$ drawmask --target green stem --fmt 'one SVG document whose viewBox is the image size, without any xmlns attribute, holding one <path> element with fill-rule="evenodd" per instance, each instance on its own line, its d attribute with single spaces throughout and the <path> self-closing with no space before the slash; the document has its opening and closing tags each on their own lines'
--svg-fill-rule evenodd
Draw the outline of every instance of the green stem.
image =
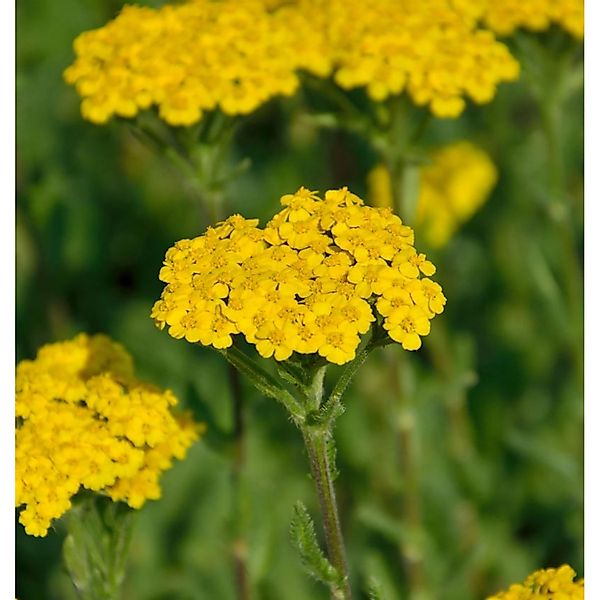
<svg viewBox="0 0 600 600">
<path fill-rule="evenodd" d="M 421 502 L 418 477 L 419 467 L 415 450 L 416 438 L 414 434 L 416 418 L 411 396 L 409 379 L 412 375 L 410 362 L 402 354 L 402 359 L 398 360 L 397 354 L 389 351 L 391 385 L 395 396 L 394 414 L 395 432 L 398 450 L 403 491 L 402 518 L 404 525 L 409 533 L 408 540 L 400 543 L 400 554 L 405 565 L 409 589 L 412 595 L 419 596 L 423 591 L 424 584 L 423 571 L 423 559 L 421 547 L 414 545 L 420 538 L 422 528 L 421 511 Z"/>
<path fill-rule="evenodd" d="M 239 600 L 251 600 L 251 590 L 247 566 L 247 547 L 245 531 L 246 527 L 246 507 L 245 500 L 246 496 L 243 476 L 246 457 L 245 415 L 243 397 L 239 371 L 229 362 L 228 374 L 232 399 L 233 421 L 233 434 L 234 452 L 232 470 L 232 480 L 234 503 L 234 515 L 235 531 L 232 549 L 237 595 Z"/>
<path fill-rule="evenodd" d="M 309 457 L 311 473 L 317 490 L 325 534 L 328 556 L 331 563 L 343 579 L 342 585 L 337 589 L 332 591 L 332 598 L 339 600 L 351 600 L 352 596 L 349 581 L 349 577 L 344 544 L 338 513 L 330 455 L 327 444 L 331 442 L 331 435 L 330 431 L 317 430 L 305 427 L 301 428 L 306 449 Z"/>
<path fill-rule="evenodd" d="M 392 193 L 394 204 L 394 210 L 402 219 L 406 223 L 412 226 L 415 222 L 418 199 L 421 166 L 406 159 L 400 158 L 394 163 L 388 165 L 391 175 L 392 189 Z"/>
<path fill-rule="evenodd" d="M 233 346 L 225 350 L 220 351 L 225 357 L 242 375 L 246 376 L 255 387 L 265 396 L 273 398 L 283 404 L 289 411 L 295 423 L 300 424 L 305 420 L 305 411 L 302 405 L 286 390 L 281 387 L 275 378 L 262 369 L 256 362 L 236 347 Z"/>
<path fill-rule="evenodd" d="M 415 128 L 413 124 L 418 115 L 403 97 L 396 97 L 389 100 L 389 110 L 386 118 L 380 124 L 382 132 L 371 137 L 372 145 L 379 153 L 390 173 L 395 212 L 409 225 L 413 225 L 415 221 L 419 190 L 421 165 L 423 161 L 422 157 L 417 157 L 418 151 L 418 144 L 431 120 L 430 112 L 422 113 Z"/>
</svg>

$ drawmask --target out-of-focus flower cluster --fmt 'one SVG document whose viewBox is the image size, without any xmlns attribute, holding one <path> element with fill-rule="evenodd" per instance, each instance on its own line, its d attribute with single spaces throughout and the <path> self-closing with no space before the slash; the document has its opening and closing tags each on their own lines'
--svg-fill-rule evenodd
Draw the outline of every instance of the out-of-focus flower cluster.
<svg viewBox="0 0 600 600">
<path fill-rule="evenodd" d="M 302 354 L 318 354 L 333 363 L 342 364 L 353 359 L 362 334 L 367 333 L 379 314 L 390 337 L 408 350 L 419 349 L 422 337 L 430 332 L 430 319 L 443 311 L 446 300 L 439 285 L 428 278 L 435 273 L 435 266 L 415 250 L 413 231 L 388 209 L 369 207 L 345 188 L 326 192 L 324 201 L 315 193 L 302 188 L 298 192 L 281 197 L 283 208 L 262 230 L 257 221 L 235 215 L 198 237 L 179 241 L 168 250 L 159 278 L 167 284 L 152 310 L 152 317 L 160 328 L 167 326 L 171 336 L 220 349 L 230 347 L 236 334 L 243 334 L 263 357 L 286 360 L 295 352 Z"/>
<path fill-rule="evenodd" d="M 466 96 L 480 104 L 491 101 L 500 82 L 517 79 L 520 67 L 505 45 L 496 40 L 492 32 L 478 28 L 477 17 L 482 13 L 477 4 L 452 0 L 375 0 L 365 9 L 364 2 L 343 0 L 298 0 L 296 9 L 303 13 L 308 21 L 314 23 L 315 36 L 322 36 L 334 69 L 334 81 L 345 90 L 365 86 L 369 96 L 377 102 L 406 90 L 416 105 L 427 105 L 435 116 L 442 117 L 456 117 L 464 110 Z"/>
<path fill-rule="evenodd" d="M 434 151 L 431 155 L 431 164 L 424 166 L 421 171 L 420 187 L 415 226 L 431 247 L 441 247 L 447 244 L 458 228 L 470 218 L 487 199 L 497 181 L 498 175 L 497 170 L 490 158 L 482 149 L 467 141 L 459 141 Z M 384 165 L 378 165 L 369 174 L 369 197 L 375 206 L 392 206 L 392 195 L 390 173 Z"/>
<path fill-rule="evenodd" d="M 247 114 L 276 94 L 291 95 L 299 85 L 295 67 L 313 68 L 318 73 L 327 68 L 320 56 L 309 51 L 298 55 L 289 43 L 290 35 L 284 22 L 272 18 L 261 0 L 220 0 L 194 0 L 180 4 L 167 4 L 159 9 L 127 5 L 116 18 L 103 27 L 80 34 L 73 43 L 77 59 L 64 73 L 66 81 L 75 85 L 83 99 L 81 108 L 84 118 L 97 123 L 105 123 L 111 116 L 133 117 L 141 110 L 157 105 L 161 119 L 172 125 L 189 125 L 198 121 L 203 113 L 218 106 L 228 115 Z"/>
<path fill-rule="evenodd" d="M 584 600 L 584 579 L 574 580 L 576 573 L 569 565 L 563 565 L 557 569 L 553 568 L 539 570 L 533 573 L 521 584 L 514 584 L 507 590 L 490 597 L 486 600 Z"/>
<path fill-rule="evenodd" d="M 584 34 L 584 0 L 486 0 L 484 15 L 484 24 L 500 36 L 507 36 L 513 33 L 517 28 L 523 28 L 535 31 L 542 31 L 548 29 L 553 23 L 558 25 L 570 33 L 575 38 L 582 39 Z"/>
<path fill-rule="evenodd" d="M 170 467 L 173 458 L 183 458 L 187 449 L 198 437 L 202 429 L 187 414 L 175 415 L 171 409 L 178 403 L 173 394 L 134 379 L 132 359 L 122 347 L 103 335 L 89 336 L 82 334 L 70 341 L 46 345 L 40 349 L 35 360 L 22 360 L 16 368 L 16 506 L 26 505 L 20 514 L 20 521 L 29 535 L 45 536 L 52 520 L 58 518 L 71 507 L 71 498 L 81 488 L 103 493 L 115 500 L 124 500 L 133 508 L 140 508 L 146 500 L 160 498 L 159 475 Z"/>
<path fill-rule="evenodd" d="M 366 11 L 363 2 L 343 0 L 295 0 L 289 1 L 247 0 L 192 0 L 155 9 L 128 5 L 106 26 L 82 33 L 74 42 L 76 60 L 63 74 L 83 98 L 81 108 L 84 118 L 102 124 L 114 115 L 132 118 L 141 110 L 157 105 L 160 117 L 173 126 L 197 123 L 203 112 L 218 107 L 228 115 L 248 114 L 275 95 L 290 95 L 299 87 L 298 69 L 306 70 L 322 78 L 333 74 L 335 81 L 345 89 L 364 87 L 376 102 L 406 90 L 417 105 L 428 105 L 437 117 L 455 117 L 464 109 L 466 96 L 481 104 L 492 100 L 499 82 L 516 79 L 520 68 L 505 46 L 496 40 L 492 32 L 478 27 L 477 20 L 483 10 L 480 4 L 454 0 L 373 0 Z"/>
</svg>

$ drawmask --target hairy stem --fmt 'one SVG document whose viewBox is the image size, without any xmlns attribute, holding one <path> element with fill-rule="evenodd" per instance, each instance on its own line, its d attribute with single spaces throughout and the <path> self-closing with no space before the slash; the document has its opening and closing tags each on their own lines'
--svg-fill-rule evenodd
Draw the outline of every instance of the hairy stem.
<svg viewBox="0 0 600 600">
<path fill-rule="evenodd" d="M 325 534 L 328 556 L 333 566 L 343 578 L 343 582 L 340 588 L 332 591 L 332 598 L 338 600 L 350 600 L 352 596 L 349 581 L 349 577 L 344 544 L 338 513 L 332 470 L 333 471 L 327 446 L 330 441 L 331 435 L 329 431 L 312 430 L 308 428 L 302 428 L 303 437 L 310 463 L 311 473 L 317 490 Z"/>
</svg>

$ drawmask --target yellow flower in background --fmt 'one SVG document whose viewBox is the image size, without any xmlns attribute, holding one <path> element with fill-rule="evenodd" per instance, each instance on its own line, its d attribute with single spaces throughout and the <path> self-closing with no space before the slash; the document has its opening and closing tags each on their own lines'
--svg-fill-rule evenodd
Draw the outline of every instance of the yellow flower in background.
<svg viewBox="0 0 600 600">
<path fill-rule="evenodd" d="M 310 68 L 312 57 L 297 57 L 284 24 L 272 18 L 261 0 L 220 0 L 194 0 L 180 4 L 168 4 L 158 9 L 136 6 L 125 6 L 117 17 L 103 27 L 80 34 L 74 43 L 76 60 L 64 73 L 65 81 L 74 85 L 83 99 L 81 109 L 83 117 L 95 123 L 104 123 L 114 115 L 129 118 L 141 111 L 156 105 L 161 119 L 174 126 L 190 125 L 200 120 L 202 113 L 218 107 L 228 115 L 248 114 L 275 95 L 291 95 L 299 84 L 294 71 L 299 61 L 303 67 Z M 328 67 L 318 60 L 317 70 Z"/>
<path fill-rule="evenodd" d="M 521 584 L 514 584 L 506 591 L 491 596 L 486 600 L 584 600 L 584 579 L 574 580 L 576 573 L 570 566 L 565 564 L 558 568 L 552 568 L 539 570 L 533 573 Z"/>
<path fill-rule="evenodd" d="M 288 359 L 293 353 L 318 354 L 334 364 L 342 364 L 354 359 L 361 337 L 379 317 L 389 336 L 408 350 L 417 350 L 421 344 L 421 337 L 429 334 L 430 320 L 442 311 L 446 300 L 439 285 L 426 278 L 435 274 L 435 266 L 415 250 L 413 231 L 387 208 L 372 208 L 346 189 L 327 191 L 323 200 L 315 193 L 303 188 L 280 199 L 283 207 L 262 230 L 257 221 L 235 215 L 193 239 L 181 240 L 168 250 L 159 277 L 166 285 L 151 314 L 158 327 L 166 327 L 173 337 L 220 349 L 231 347 L 237 334 L 243 335 L 248 343 L 253 344 L 261 356 L 279 361 Z"/>
<path fill-rule="evenodd" d="M 517 28 L 523 28 L 535 31 L 542 31 L 547 29 L 553 24 L 557 24 L 578 39 L 582 39 L 584 35 L 584 0 L 486 0 L 483 16 L 484 24 L 497 34 L 501 36 L 507 36 L 513 33 Z"/>
<path fill-rule="evenodd" d="M 517 79 L 520 67 L 506 47 L 495 39 L 491 31 L 479 28 L 477 20 L 484 9 L 461 0 L 372 0 L 367 11 L 358 0 L 301 0 L 280 2 L 268 0 L 190 0 L 156 9 L 126 5 L 119 15 L 106 26 L 80 34 L 74 42 L 76 61 L 64 71 L 65 81 L 75 86 L 82 99 L 81 114 L 94 123 L 104 123 L 113 116 L 130 118 L 155 105 L 162 119 L 173 126 L 188 126 L 200 120 L 203 113 L 218 107 L 228 115 L 248 114 L 276 95 L 292 95 L 299 86 L 298 71 L 303 69 L 319 77 L 332 77 L 344 90 L 363 86 L 373 100 L 380 101 L 406 91 L 417 105 L 427 105 L 437 117 L 457 117 L 465 107 L 465 97 L 482 104 L 491 101 L 500 82 Z"/>
<path fill-rule="evenodd" d="M 421 169 L 420 187 L 415 226 L 422 234 L 429 245 L 435 248 L 445 246 L 461 225 L 470 219 L 488 198 L 497 181 L 498 175 L 496 167 L 484 151 L 468 141 L 460 141 L 441 148 L 431 154 L 431 163 Z M 390 175 L 386 167 L 378 164 L 368 175 L 369 197 L 372 203 L 377 206 L 391 206 L 393 202 Z"/>
<path fill-rule="evenodd" d="M 70 341 L 48 344 L 40 349 L 35 360 L 21 360 L 16 370 L 16 507 L 25 505 L 18 518 L 29 535 L 45 536 L 53 520 L 65 513 L 71 507 L 71 499 L 82 487 L 126 502 L 133 508 L 140 508 L 146 500 L 160 498 L 159 475 L 171 466 L 173 458 L 183 458 L 188 448 L 204 429 L 186 414 L 176 414 L 171 410 L 178 402 L 171 392 L 144 383 L 134 378 L 132 359 L 122 346 L 101 335 L 89 336 L 82 334 Z"/>
<path fill-rule="evenodd" d="M 312 39 L 329 54 L 335 82 L 344 89 L 364 87 L 371 100 L 380 101 L 406 91 L 417 105 L 428 106 L 436 117 L 457 117 L 465 107 L 465 99 L 469 98 L 477 103 L 487 103 L 493 99 L 498 83 L 517 79 L 520 67 L 505 45 L 496 40 L 492 32 L 478 27 L 477 18 L 481 16 L 483 8 L 476 3 L 457 0 L 374 0 L 366 8 L 364 3 L 357 0 L 297 0 L 281 7 L 282 16 L 298 12 L 312 25 Z"/>
<path fill-rule="evenodd" d="M 421 190 L 417 208 L 417 225 L 431 246 L 438 247 L 445 245 L 460 226 L 471 218 L 488 198 L 498 179 L 497 169 L 486 152 L 469 142 L 461 141 L 442 148 L 432 154 L 432 163 L 423 168 L 421 174 Z"/>
</svg>

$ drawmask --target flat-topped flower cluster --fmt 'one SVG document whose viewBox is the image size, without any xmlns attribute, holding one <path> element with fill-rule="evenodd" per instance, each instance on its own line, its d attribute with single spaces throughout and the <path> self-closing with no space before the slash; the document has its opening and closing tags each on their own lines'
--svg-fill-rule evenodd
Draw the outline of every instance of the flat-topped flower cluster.
<svg viewBox="0 0 600 600">
<path fill-rule="evenodd" d="M 52 522 L 70 508 L 72 497 L 82 488 L 106 494 L 114 500 L 124 500 L 133 508 L 140 508 L 146 500 L 160 498 L 159 475 L 170 467 L 173 458 L 183 458 L 188 447 L 198 438 L 201 428 L 187 414 L 175 415 L 171 410 L 178 402 L 172 393 L 141 382 L 134 378 L 132 359 L 122 347 L 103 335 L 89 336 L 82 334 L 70 341 L 46 345 L 40 349 L 35 360 L 24 360 L 17 365 L 16 380 L 16 506 L 26 505 L 18 518 L 30 535 L 45 536 Z"/>
<path fill-rule="evenodd" d="M 117 17 L 103 27 L 80 34 L 73 43 L 77 60 L 63 73 L 67 82 L 74 85 L 83 98 L 81 109 L 83 117 L 95 123 L 104 123 L 113 116 L 134 117 L 140 111 L 156 105 L 162 119 L 172 125 L 190 125 L 200 120 L 202 113 L 218 106 L 226 115 L 248 114 L 275 95 L 291 95 L 299 85 L 295 69 L 299 64 L 318 73 L 328 70 L 327 62 L 315 52 L 294 53 L 288 42 L 292 34 L 283 21 L 272 18 L 261 0 L 219 0 L 192 0 L 179 4 L 167 4 L 159 9 L 137 6 L 125 6 Z"/>
<path fill-rule="evenodd" d="M 372 100 L 379 101 L 406 91 L 415 104 L 425 106 L 437 117 L 456 117 L 465 109 L 467 97 L 479 104 L 492 101 L 499 83 L 516 79 L 519 74 L 519 65 L 505 45 L 497 41 L 491 31 L 480 28 L 477 19 L 481 11 L 477 5 L 449 0 L 375 0 L 366 7 L 364 2 L 343 0 L 299 0 L 286 9 L 290 12 L 298 11 L 313 25 L 314 35 L 325 48 L 331 62 L 334 81 L 344 89 L 364 87 Z"/>
<path fill-rule="evenodd" d="M 490 102 L 500 82 L 518 78 L 519 66 L 504 44 L 496 40 L 492 32 L 479 26 L 478 19 L 483 7 L 453 0 L 373 0 L 366 10 L 363 2 L 353 0 L 244 0 L 192 0 L 155 9 L 128 5 L 106 26 L 80 34 L 74 43 L 76 60 L 63 74 L 83 98 L 81 108 L 84 118 L 102 124 L 114 115 L 129 118 L 155 105 L 161 118 L 171 125 L 190 125 L 201 119 L 203 112 L 219 107 L 226 115 L 248 114 L 275 95 L 291 95 L 300 86 L 299 69 L 321 77 L 332 77 L 344 89 L 363 87 L 376 102 L 406 90 L 416 104 L 428 106 L 437 117 L 455 117 L 464 110 L 466 96 L 479 103 Z"/>
<path fill-rule="evenodd" d="M 576 573 L 570 566 L 565 564 L 558 568 L 541 569 L 529 575 L 522 584 L 514 584 L 507 590 L 488 598 L 488 600 L 584 600 L 584 579 L 574 580 Z"/>
<path fill-rule="evenodd" d="M 342 364 L 353 359 L 361 338 L 379 317 L 390 338 L 410 351 L 421 347 L 421 337 L 430 333 L 430 319 L 443 311 L 446 300 L 439 285 L 428 278 L 436 272 L 434 265 L 415 250 L 413 231 L 388 209 L 365 206 L 362 200 L 345 188 L 327 191 L 323 200 L 314 192 L 301 188 L 298 192 L 281 197 L 283 208 L 262 230 L 257 221 L 234 215 L 199 237 L 179 241 L 168 250 L 159 278 L 167 284 L 152 310 L 152 317 L 160 328 L 167 326 L 171 336 L 220 349 L 232 346 L 234 335 L 241 334 L 263 357 L 286 361 L 293 353 L 320 355 L 331 363 Z"/>
</svg>

